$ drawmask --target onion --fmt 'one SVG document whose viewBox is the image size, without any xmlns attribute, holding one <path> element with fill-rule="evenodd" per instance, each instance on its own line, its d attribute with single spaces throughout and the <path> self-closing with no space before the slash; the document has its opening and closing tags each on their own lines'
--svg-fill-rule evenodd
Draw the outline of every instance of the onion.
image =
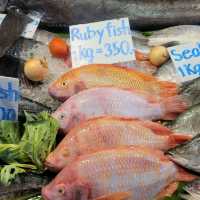
<svg viewBox="0 0 200 200">
<path fill-rule="evenodd" d="M 24 66 L 24 71 L 25 75 L 29 80 L 34 81 L 42 81 L 47 77 L 48 73 L 48 65 L 46 61 L 47 60 L 41 59 L 34 58 L 27 60 Z"/>
<path fill-rule="evenodd" d="M 150 52 L 149 55 L 149 59 L 152 64 L 156 66 L 160 66 L 166 62 L 169 58 L 169 54 L 167 48 L 163 46 L 155 46 L 157 47 L 153 47 Z"/>
</svg>

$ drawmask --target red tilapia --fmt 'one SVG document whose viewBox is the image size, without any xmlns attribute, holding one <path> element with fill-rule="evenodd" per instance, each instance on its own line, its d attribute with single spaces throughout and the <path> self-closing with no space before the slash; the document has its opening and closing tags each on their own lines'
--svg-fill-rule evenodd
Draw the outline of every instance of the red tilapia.
<svg viewBox="0 0 200 200">
<path fill-rule="evenodd" d="M 128 147 L 124 148 L 117 148 L 108 150 L 104 150 L 85 155 L 80 157 L 69 166 L 65 167 L 50 184 L 43 188 L 42 195 L 45 200 L 91 200 L 95 199 L 102 200 L 124 199 L 141 200 L 150 200 L 156 198 L 160 198 L 173 193 L 177 185 L 175 182 L 180 181 L 190 181 L 196 178 L 194 176 L 189 174 L 182 170 L 181 170 L 160 151 L 143 147 Z"/>
<path fill-rule="evenodd" d="M 142 121 L 135 119 L 124 118 L 118 117 L 100 117 L 98 118 L 94 118 L 80 124 L 70 131 L 52 153 L 50 153 L 46 160 L 46 165 L 49 169 L 57 171 L 63 169 L 66 165 L 71 163 L 76 157 L 87 153 L 93 151 L 104 148 L 109 148 L 122 146 L 137 145 L 142 145 L 162 150 L 166 150 L 175 146 L 179 143 L 184 142 L 192 137 L 188 136 L 182 135 L 175 135 L 168 129 L 157 123 L 149 121 Z"/>
<path fill-rule="evenodd" d="M 123 67 L 113 66 L 115 65 L 96 64 L 92 64 L 94 65 L 89 65 L 74 69 L 64 74 L 60 78 L 50 85 L 49 90 L 49 94 L 53 97 L 59 100 L 63 101 L 75 94 L 83 90 L 95 87 L 111 86 L 129 89 L 139 89 L 148 92 L 153 95 L 157 95 L 167 97 L 172 96 L 177 94 L 177 87 L 175 83 L 160 81 L 151 75 L 147 75 L 141 72 L 136 71 L 132 69 L 127 69 Z"/>
<path fill-rule="evenodd" d="M 160 119 L 175 119 L 178 113 L 185 111 L 187 107 L 186 103 L 178 96 L 175 96 L 167 98 L 158 98 L 148 93 L 134 90 L 126 90 L 118 88 L 110 87 L 104 87 L 100 88 L 94 88 L 83 91 L 75 95 L 70 98 L 64 103 L 51 115 L 58 120 L 60 124 L 60 128 L 64 131 L 68 131 L 77 124 L 90 118 L 102 116 L 107 115 L 114 116 L 131 117 L 136 118 L 153 120 Z"/>
</svg>

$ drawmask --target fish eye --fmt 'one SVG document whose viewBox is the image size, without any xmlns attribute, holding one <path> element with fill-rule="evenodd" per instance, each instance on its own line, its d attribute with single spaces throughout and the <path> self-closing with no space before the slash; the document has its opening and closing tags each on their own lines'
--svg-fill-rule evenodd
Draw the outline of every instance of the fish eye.
<svg viewBox="0 0 200 200">
<path fill-rule="evenodd" d="M 63 188 L 59 188 L 58 191 L 59 194 L 64 195 L 65 193 L 65 189 Z"/>
<path fill-rule="evenodd" d="M 63 87 L 67 86 L 68 82 L 67 81 L 63 81 L 62 84 Z"/>
<path fill-rule="evenodd" d="M 65 115 L 63 114 L 62 115 L 61 113 L 60 118 L 62 121 L 65 117 Z"/>
</svg>

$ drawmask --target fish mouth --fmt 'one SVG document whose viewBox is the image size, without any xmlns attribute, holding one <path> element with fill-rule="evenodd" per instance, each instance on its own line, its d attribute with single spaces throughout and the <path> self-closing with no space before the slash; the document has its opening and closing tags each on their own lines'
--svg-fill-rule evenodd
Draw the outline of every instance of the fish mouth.
<svg viewBox="0 0 200 200">
<path fill-rule="evenodd" d="M 42 188 L 42 196 L 44 200 L 52 200 L 47 196 L 46 192 L 46 189 L 44 188 Z"/>
<path fill-rule="evenodd" d="M 44 165 L 51 171 L 54 172 L 59 172 L 61 169 L 57 167 L 53 164 L 47 160 L 46 160 Z"/>
<path fill-rule="evenodd" d="M 66 92 L 64 91 L 60 91 L 60 89 L 53 88 L 52 90 L 52 87 L 49 87 L 48 90 L 49 95 L 54 99 L 58 100 L 59 101 L 63 102 L 69 98 L 67 97 L 65 96 L 67 95 L 61 95 Z"/>
</svg>

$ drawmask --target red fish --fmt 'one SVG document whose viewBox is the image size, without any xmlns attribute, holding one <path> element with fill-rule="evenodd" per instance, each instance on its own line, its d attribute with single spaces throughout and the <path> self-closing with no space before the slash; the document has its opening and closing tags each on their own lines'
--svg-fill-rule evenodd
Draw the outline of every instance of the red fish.
<svg viewBox="0 0 200 200">
<path fill-rule="evenodd" d="M 53 152 L 49 154 L 46 160 L 46 165 L 49 169 L 53 170 L 58 171 L 62 169 L 68 164 L 69 164 L 79 156 L 98 149 L 133 145 L 142 145 L 162 150 L 166 150 L 173 147 L 182 142 L 184 142 L 191 138 L 190 136 L 180 135 L 175 135 L 168 129 L 157 123 L 149 121 L 142 121 L 135 119 L 131 119 L 119 117 L 110 117 L 102 117 L 91 119 L 77 126 L 69 132 Z"/>
<path fill-rule="evenodd" d="M 91 199 L 100 200 L 123 199 L 146 200 L 157 198 L 161 198 L 172 193 L 176 190 L 176 186 L 175 182 L 180 181 L 190 181 L 195 179 L 196 177 L 182 170 L 181 170 L 160 151 L 143 147 L 128 147 L 124 148 L 118 148 L 107 150 L 103 150 L 85 155 L 80 157 L 75 161 L 71 163 L 71 165 L 64 168 L 51 183 L 42 189 L 42 195 L 45 200 L 74 200 L 78 199 L 83 200 L 93 200 Z"/>
<path fill-rule="evenodd" d="M 147 92 L 153 95 L 158 95 L 163 97 L 167 97 L 172 96 L 177 94 L 177 85 L 174 83 L 161 81 L 150 75 L 147 75 L 141 72 L 139 72 L 133 69 L 125 69 L 127 68 L 112 65 L 98 64 L 92 64 L 94 65 L 89 65 L 74 69 L 68 72 L 63 75 L 57 80 L 50 85 L 49 90 L 49 94 L 53 97 L 59 100 L 64 101 L 68 98 L 77 93 L 83 90 L 88 89 L 95 87 L 111 86 L 129 89 L 139 89 Z"/>
<path fill-rule="evenodd" d="M 118 88 L 110 87 L 103 87 L 101 88 L 94 88 L 83 91 L 73 96 L 66 101 L 52 114 L 60 123 L 60 128 L 66 132 L 79 123 L 86 120 L 90 118 L 102 116 L 107 115 L 116 116 L 129 117 L 152 120 L 161 119 L 176 119 L 177 114 L 181 113 L 187 109 L 187 104 L 179 96 L 175 96 L 167 98 L 161 98 L 150 94 L 145 92 L 133 90 L 126 90 Z"/>
</svg>

